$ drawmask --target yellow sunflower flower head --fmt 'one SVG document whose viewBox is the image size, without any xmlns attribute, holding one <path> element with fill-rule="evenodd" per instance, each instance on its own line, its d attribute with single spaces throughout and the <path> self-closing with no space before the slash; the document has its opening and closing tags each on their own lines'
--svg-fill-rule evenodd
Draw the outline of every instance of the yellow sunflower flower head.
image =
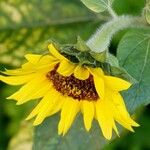
<svg viewBox="0 0 150 150">
<path fill-rule="evenodd" d="M 49 44 L 48 47 L 50 53 L 44 56 L 40 55 L 30 54 L 25 55 L 27 62 L 23 64 L 21 68 L 14 70 L 6 70 L 3 75 L 0 76 L 0 80 L 8 84 L 13 85 L 23 85 L 19 90 L 8 98 L 16 100 L 18 105 L 25 103 L 33 99 L 41 99 L 39 103 L 28 116 L 27 119 L 35 118 L 33 125 L 38 125 L 42 123 L 45 118 L 50 116 L 60 111 L 61 113 L 60 120 L 58 126 L 58 133 L 64 135 L 65 135 L 71 126 L 76 116 L 81 111 L 83 115 L 84 124 L 87 131 L 91 128 L 93 119 L 97 120 L 103 134 L 106 139 L 111 139 L 113 130 L 119 135 L 115 122 L 117 122 L 127 129 L 133 131 L 133 127 L 140 126 L 135 122 L 133 121 L 129 114 L 127 110 L 123 99 L 119 91 L 127 90 L 131 85 L 130 83 L 120 78 L 112 76 L 106 75 L 103 70 L 99 67 L 92 67 L 87 65 L 83 65 L 79 63 L 75 63 L 63 55 L 57 50 L 53 44 Z"/>
</svg>

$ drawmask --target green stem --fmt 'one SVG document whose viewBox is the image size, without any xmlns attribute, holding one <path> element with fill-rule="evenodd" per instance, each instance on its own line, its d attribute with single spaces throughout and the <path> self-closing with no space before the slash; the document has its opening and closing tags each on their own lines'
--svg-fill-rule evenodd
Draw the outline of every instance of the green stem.
<svg viewBox="0 0 150 150">
<path fill-rule="evenodd" d="M 107 50 L 110 44 L 112 38 L 115 33 L 123 29 L 131 27 L 137 27 L 144 26 L 144 22 L 142 18 L 138 17 L 126 16 L 118 16 L 120 17 L 116 17 L 111 20 L 103 25 L 103 26 L 99 28 L 95 34 L 87 41 L 87 44 L 92 51 L 99 53 L 104 51 Z"/>
<path fill-rule="evenodd" d="M 112 2 L 110 1 L 108 1 L 108 8 L 107 9 L 109 13 L 113 18 L 117 18 L 118 16 L 114 10 L 113 10 L 112 6 Z"/>
<path fill-rule="evenodd" d="M 112 8 L 111 6 L 108 6 L 108 9 L 107 9 L 109 13 L 113 18 L 117 18 L 118 17 L 116 13 Z"/>
</svg>

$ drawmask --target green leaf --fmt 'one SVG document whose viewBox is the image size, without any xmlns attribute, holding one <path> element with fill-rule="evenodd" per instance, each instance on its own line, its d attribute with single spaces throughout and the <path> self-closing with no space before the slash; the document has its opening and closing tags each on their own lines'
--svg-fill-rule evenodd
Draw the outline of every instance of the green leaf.
<svg viewBox="0 0 150 150">
<path fill-rule="evenodd" d="M 110 7 L 112 2 L 114 1 L 112 0 L 81 0 L 88 8 L 97 13 L 103 12 L 104 11 L 109 7 Z"/>
<path fill-rule="evenodd" d="M 150 102 L 150 75 L 150 67 L 149 69 L 150 63 L 150 30 L 149 28 L 147 29 L 140 29 L 132 30 L 125 34 L 125 35 L 121 41 L 118 48 L 118 53 L 117 55 L 120 63 L 122 67 L 126 69 L 129 73 L 131 75 L 138 81 L 138 83 L 134 85 L 127 91 L 122 94 L 124 94 L 124 98 L 128 107 L 128 109 L 132 112 L 134 112 L 135 109 L 143 105 L 148 105 Z"/>
<path fill-rule="evenodd" d="M 82 3 L 78 0 L 62 0 L 58 2 L 54 0 L 32 0 L 28 1 L 16 0 L 11 0 L 11 2 L 5 0 L 1 0 L 0 3 L 0 21 L 1 19 L 0 25 L 1 23 L 0 29 L 14 29 L 22 27 L 41 27 L 44 25 L 54 25 L 63 24 L 74 23 L 79 21 L 88 20 L 94 19 L 96 16 L 82 6 Z"/>
<path fill-rule="evenodd" d="M 137 82 L 136 78 L 135 80 L 134 77 L 131 76 L 125 69 L 120 67 L 119 65 L 119 67 L 113 66 L 111 66 L 110 69 L 110 75 L 121 78 L 125 80 L 131 82 L 129 83 L 136 84 Z"/>
<path fill-rule="evenodd" d="M 119 63 L 117 58 L 113 55 L 109 53 L 108 52 L 106 59 L 106 63 L 110 64 L 109 65 L 108 69 L 107 70 L 107 71 L 109 74 L 110 75 L 118 77 L 130 82 L 133 84 L 137 83 L 137 81 L 123 68 L 119 66 Z"/>
<path fill-rule="evenodd" d="M 138 0 L 138 3 L 137 0 L 115 0 L 113 4 L 113 7 L 117 13 L 118 14 L 122 15 L 127 14 L 131 14 L 135 16 L 136 15 L 141 15 L 142 9 L 144 8 L 145 4 L 145 0 Z"/>
<path fill-rule="evenodd" d="M 54 0 L 35 0 L 37 1 L 31 0 L 30 2 L 26 1 L 18 0 L 11 0 L 11 3 L 5 0 L 1 0 L 0 3 L 0 60 L 1 65 L 3 64 L 11 66 L 20 66 L 24 59 L 24 55 L 31 51 L 35 53 L 42 53 L 43 46 L 48 39 L 53 38 L 62 43 L 72 43 L 76 41 L 76 36 L 80 34 L 83 39 L 87 39 L 91 33 L 95 30 L 99 23 L 94 21 L 98 17 L 91 13 L 85 8 L 83 7 L 81 2 L 75 0 L 69 1 L 71 0 L 64 0 L 57 2 Z M 84 30 L 82 29 L 84 25 Z M 89 25 L 91 27 L 89 30 Z"/>
<path fill-rule="evenodd" d="M 77 150 L 98 150 L 102 149 L 107 142 L 101 135 L 100 130 L 97 123 L 94 122 L 93 126 L 90 132 L 85 131 L 81 115 L 78 116 L 72 126 L 68 133 L 64 136 L 59 136 L 57 132 L 57 128 L 59 120 L 60 117 L 57 115 L 55 115 L 45 120 L 40 126 L 36 127 L 35 132 L 36 133 L 34 139 L 34 141 L 33 150 Z"/>
<path fill-rule="evenodd" d="M 150 0 L 147 0 L 146 6 L 144 10 L 145 12 L 146 21 L 150 24 Z"/>
<path fill-rule="evenodd" d="M 149 24 L 150 24 L 150 8 L 146 10 L 146 19 Z"/>
</svg>

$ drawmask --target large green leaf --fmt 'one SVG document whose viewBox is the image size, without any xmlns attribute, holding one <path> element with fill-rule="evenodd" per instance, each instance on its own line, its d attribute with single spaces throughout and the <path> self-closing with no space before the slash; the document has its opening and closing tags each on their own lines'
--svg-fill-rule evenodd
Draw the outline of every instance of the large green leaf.
<svg viewBox="0 0 150 150">
<path fill-rule="evenodd" d="M 113 4 L 114 8 L 118 15 L 119 14 L 123 14 L 121 15 L 125 14 L 140 15 L 141 15 L 142 9 L 144 8 L 145 4 L 145 0 L 138 0 L 138 3 L 137 0 L 115 0 Z"/>
<path fill-rule="evenodd" d="M 78 116 L 73 124 L 73 125 L 67 135 L 63 136 L 59 136 L 57 132 L 57 128 L 59 120 L 59 116 L 57 115 L 53 116 L 53 117 L 46 119 L 42 125 L 38 126 L 35 130 L 35 136 L 34 141 L 33 150 L 75 150 L 95 150 L 102 149 L 106 143 L 107 141 L 103 138 L 97 123 L 96 125 L 95 121 L 92 129 L 88 134 L 87 130 L 86 132 L 82 121 L 81 115 Z"/>
<path fill-rule="evenodd" d="M 124 95 L 125 100 L 129 110 L 132 112 L 138 107 L 142 105 L 146 105 L 150 103 L 150 56 L 150 30 L 149 28 L 147 29 L 140 29 L 132 30 L 125 34 L 125 35 L 121 41 L 118 48 L 118 56 L 120 64 L 135 78 L 138 82 L 134 85 L 128 91 L 123 93 Z"/>
</svg>

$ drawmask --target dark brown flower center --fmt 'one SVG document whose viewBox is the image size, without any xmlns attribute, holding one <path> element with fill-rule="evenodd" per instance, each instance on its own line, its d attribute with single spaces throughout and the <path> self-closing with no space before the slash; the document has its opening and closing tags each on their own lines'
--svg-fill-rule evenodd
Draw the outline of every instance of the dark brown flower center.
<svg viewBox="0 0 150 150">
<path fill-rule="evenodd" d="M 59 92 L 63 94 L 64 95 L 70 96 L 74 98 L 74 99 L 81 100 L 96 101 L 99 97 L 97 93 L 94 84 L 93 77 L 91 74 L 88 79 L 84 80 L 80 80 L 76 78 L 72 75 L 68 77 L 63 76 L 59 74 L 56 70 L 57 70 L 57 67 L 55 67 L 55 69 L 51 71 L 47 74 L 47 78 L 51 80 L 55 89 Z"/>
</svg>

